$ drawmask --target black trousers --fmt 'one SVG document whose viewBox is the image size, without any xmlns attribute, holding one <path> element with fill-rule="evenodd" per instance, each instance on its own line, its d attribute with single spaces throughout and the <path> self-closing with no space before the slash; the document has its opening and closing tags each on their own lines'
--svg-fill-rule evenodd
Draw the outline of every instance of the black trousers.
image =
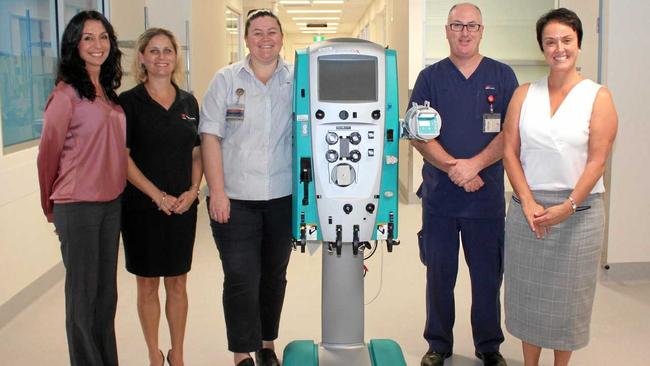
<svg viewBox="0 0 650 366">
<path fill-rule="evenodd" d="M 62 258 L 66 269 L 65 290 L 66 328 L 71 366 L 117 366 L 118 362 L 114 323 L 117 299 L 116 275 L 119 240 L 121 204 L 120 198 L 109 202 L 87 202 L 55 204 L 53 209 L 55 226 L 61 243 Z"/>
<path fill-rule="evenodd" d="M 229 351 L 239 353 L 247 353 L 261 349 L 263 339 L 270 342 L 278 337 L 279 324 L 286 286 L 286 273 L 291 251 L 291 196 L 265 201 L 251 201 L 231 200 L 230 218 L 227 224 L 221 224 L 211 219 L 212 231 L 219 253 L 224 273 L 223 296 L 223 303 Z"/>
</svg>

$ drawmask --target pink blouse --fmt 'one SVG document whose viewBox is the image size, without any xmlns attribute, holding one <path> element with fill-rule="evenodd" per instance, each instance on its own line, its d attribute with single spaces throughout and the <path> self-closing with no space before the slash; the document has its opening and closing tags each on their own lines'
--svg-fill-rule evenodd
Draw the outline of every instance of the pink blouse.
<svg viewBox="0 0 650 366">
<path fill-rule="evenodd" d="M 46 104 L 44 115 L 44 125 L 40 142 L 37 162 L 41 196 L 41 204 L 48 221 L 52 222 L 53 203 L 82 202 L 105 202 L 113 200 L 120 196 L 126 184 L 127 168 L 127 154 L 125 138 L 125 115 L 122 108 L 116 104 L 98 97 L 93 101 L 80 97 L 72 86 L 60 81 L 51 93 Z"/>
</svg>

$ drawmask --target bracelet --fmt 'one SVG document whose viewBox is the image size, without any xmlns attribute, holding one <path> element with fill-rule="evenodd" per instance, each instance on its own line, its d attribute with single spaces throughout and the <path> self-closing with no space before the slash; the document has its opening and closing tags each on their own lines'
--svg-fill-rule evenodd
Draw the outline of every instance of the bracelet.
<svg viewBox="0 0 650 366">
<path fill-rule="evenodd" d="M 161 206 L 165 199 L 167 195 L 166 192 L 162 191 L 161 190 L 162 198 L 160 199 L 160 203 L 159 203 L 152 199 L 152 203 L 153 202 L 157 205 L 159 210 L 161 210 Z"/>
<path fill-rule="evenodd" d="M 199 184 L 192 184 L 190 187 L 190 191 L 192 191 L 194 189 L 196 192 L 198 197 L 200 195 L 200 191 Z"/>
<path fill-rule="evenodd" d="M 577 205 L 573 197 L 569 196 L 568 199 L 570 201 L 572 212 L 572 214 L 575 214 L 577 210 Z"/>
</svg>

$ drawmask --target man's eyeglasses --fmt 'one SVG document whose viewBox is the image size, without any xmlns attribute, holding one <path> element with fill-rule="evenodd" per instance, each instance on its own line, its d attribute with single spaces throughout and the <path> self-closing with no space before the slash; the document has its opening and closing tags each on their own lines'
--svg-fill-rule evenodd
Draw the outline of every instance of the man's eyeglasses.
<svg viewBox="0 0 650 366">
<path fill-rule="evenodd" d="M 468 32 L 477 32 L 481 29 L 482 25 L 481 24 L 473 23 L 466 24 L 458 23 L 450 23 L 448 26 L 452 31 L 457 32 L 462 32 L 465 27 L 467 28 Z"/>
</svg>

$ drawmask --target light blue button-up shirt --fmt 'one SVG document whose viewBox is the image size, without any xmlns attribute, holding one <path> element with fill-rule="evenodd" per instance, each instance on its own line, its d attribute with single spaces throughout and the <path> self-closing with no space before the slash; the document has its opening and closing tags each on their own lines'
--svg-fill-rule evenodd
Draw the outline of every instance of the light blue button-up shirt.
<svg viewBox="0 0 650 366">
<path fill-rule="evenodd" d="M 291 152 L 291 133 L 293 85 L 293 68 L 280 58 L 275 72 L 266 85 L 257 79 L 249 65 L 248 56 L 245 60 L 225 67 L 218 71 L 211 82 L 202 104 L 199 132 L 218 136 L 221 141 L 226 195 L 231 199 L 250 200 L 268 200 L 290 195 L 292 191 Z M 226 118 L 226 110 L 239 104 L 244 106 L 244 119 Z"/>
</svg>

